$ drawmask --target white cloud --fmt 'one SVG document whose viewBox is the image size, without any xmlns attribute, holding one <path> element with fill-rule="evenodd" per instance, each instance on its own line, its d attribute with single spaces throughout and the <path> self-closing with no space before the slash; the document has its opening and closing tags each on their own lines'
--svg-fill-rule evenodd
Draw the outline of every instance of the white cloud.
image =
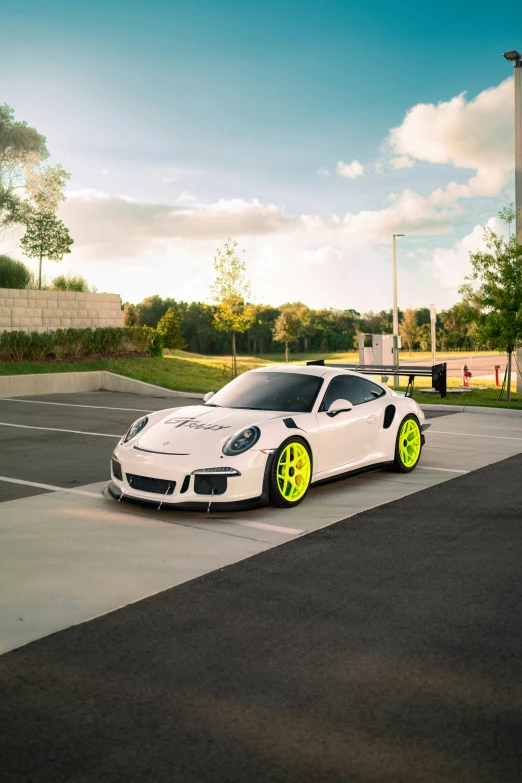
<svg viewBox="0 0 522 783">
<path fill-rule="evenodd" d="M 329 169 L 323 168 L 322 167 L 316 170 L 317 175 L 321 177 L 322 178 L 327 178 L 331 175 Z"/>
<path fill-rule="evenodd" d="M 423 266 L 429 270 L 443 288 L 448 289 L 454 300 L 458 297 L 457 289 L 464 281 L 465 276 L 471 272 L 470 253 L 486 249 L 484 238 L 484 225 L 475 225 L 472 231 L 459 240 L 451 248 L 435 248 L 432 254 L 432 260 L 423 262 Z M 503 234 L 505 230 L 503 225 L 497 217 L 489 219 L 486 225 L 498 234 Z"/>
<path fill-rule="evenodd" d="M 197 197 L 187 191 L 182 191 L 180 195 L 177 199 L 178 204 L 179 203 L 196 203 L 197 201 Z"/>
<path fill-rule="evenodd" d="M 316 249 L 303 251 L 300 255 L 300 257 L 305 263 L 327 265 L 337 261 L 343 258 L 344 252 L 335 247 L 330 245 L 326 245 Z"/>
<path fill-rule="evenodd" d="M 397 160 L 407 159 L 436 164 L 449 164 L 461 169 L 471 169 L 477 172 L 466 186 L 454 186 L 454 198 L 498 195 L 506 183 L 513 164 L 513 79 L 509 78 L 496 87 L 485 90 L 468 102 L 464 93 L 440 104 L 418 104 L 408 111 L 401 125 L 391 130 L 388 141 L 391 151 L 399 157 L 390 162 L 397 168 Z"/>
<path fill-rule="evenodd" d="M 364 175 L 364 167 L 358 160 L 354 160 L 350 163 L 344 163 L 342 160 L 337 163 L 336 169 L 339 175 L 350 179 L 354 179 Z"/>
<path fill-rule="evenodd" d="M 393 158 L 389 161 L 392 167 L 398 170 L 401 169 L 410 168 L 415 165 L 415 161 L 406 155 L 401 156 Z"/>
</svg>

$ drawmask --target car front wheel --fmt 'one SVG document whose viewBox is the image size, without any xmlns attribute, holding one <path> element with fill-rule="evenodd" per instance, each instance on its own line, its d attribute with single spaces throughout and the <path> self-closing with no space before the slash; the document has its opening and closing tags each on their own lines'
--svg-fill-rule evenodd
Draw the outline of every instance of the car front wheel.
<svg viewBox="0 0 522 783">
<path fill-rule="evenodd" d="M 310 486 L 312 471 L 312 460 L 309 446 L 303 438 L 294 437 L 284 442 L 276 452 L 270 469 L 269 480 L 269 496 L 271 504 L 278 507 L 288 508 L 299 504 L 304 498 Z"/>
<path fill-rule="evenodd" d="M 395 456 L 393 465 L 394 471 L 406 473 L 412 471 L 416 466 L 421 456 L 422 442 L 422 437 L 420 425 L 415 415 L 411 414 L 404 418 L 399 428 L 396 441 Z"/>
</svg>

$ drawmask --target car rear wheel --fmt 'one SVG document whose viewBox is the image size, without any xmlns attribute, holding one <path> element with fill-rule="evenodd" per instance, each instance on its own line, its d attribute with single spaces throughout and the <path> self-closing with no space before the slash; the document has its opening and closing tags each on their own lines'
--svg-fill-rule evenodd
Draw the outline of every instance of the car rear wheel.
<svg viewBox="0 0 522 783">
<path fill-rule="evenodd" d="M 415 415 L 409 414 L 402 422 L 399 428 L 396 441 L 395 457 L 393 465 L 394 471 L 406 473 L 412 471 L 416 466 L 421 456 L 422 442 L 421 427 Z"/>
<path fill-rule="evenodd" d="M 278 507 L 290 507 L 298 505 L 304 498 L 309 488 L 312 474 L 312 462 L 310 448 L 302 438 L 294 437 L 282 443 L 276 452 L 271 467 L 269 477 L 269 496 L 271 504 Z"/>
</svg>

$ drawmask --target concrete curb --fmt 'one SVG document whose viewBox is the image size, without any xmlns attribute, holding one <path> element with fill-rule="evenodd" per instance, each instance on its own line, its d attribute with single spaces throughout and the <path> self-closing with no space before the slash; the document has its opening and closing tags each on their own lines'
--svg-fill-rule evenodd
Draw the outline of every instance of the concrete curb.
<svg viewBox="0 0 522 783">
<path fill-rule="evenodd" d="M 145 382 L 123 376 L 107 371 L 99 371 L 37 374 L 6 376 L 0 376 L 0 397 L 6 398 L 63 393 L 88 392 L 103 390 L 168 398 L 177 398 L 181 397 L 202 399 L 204 395 L 200 393 L 187 392 L 172 390 Z"/>
<path fill-rule="evenodd" d="M 423 411 L 439 411 L 443 410 L 445 412 L 483 414 L 501 415 L 514 418 L 522 417 L 522 410 L 499 408 L 494 408 L 479 406 L 447 405 L 441 404 L 424 404 L 420 406 Z"/>
</svg>

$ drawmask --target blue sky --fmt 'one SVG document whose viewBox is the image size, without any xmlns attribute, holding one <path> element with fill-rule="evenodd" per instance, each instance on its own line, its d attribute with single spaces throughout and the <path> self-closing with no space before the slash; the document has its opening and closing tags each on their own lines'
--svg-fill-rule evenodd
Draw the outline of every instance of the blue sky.
<svg viewBox="0 0 522 783">
<path fill-rule="evenodd" d="M 512 87 L 501 84 L 513 74 L 501 53 L 521 45 L 514 33 L 522 20 L 520 4 L 506 2 L 499 11 L 484 2 L 392 3 L 312 2 L 308 0 L 249 3 L 223 0 L 141 3 L 118 0 L 80 4 L 30 1 L 3 9 L 2 52 L 11 67 L 3 74 L 0 100 L 46 135 L 54 162 L 61 162 L 72 175 L 62 215 L 76 240 L 73 254 L 61 267 L 82 273 L 101 290 L 114 290 L 133 302 L 153 292 L 180 298 L 207 299 L 214 251 L 231 234 L 247 252 L 257 300 L 276 304 L 299 298 L 312 306 L 354 307 L 361 311 L 390 305 L 390 247 L 392 230 L 409 234 L 401 243 L 399 304 L 448 306 L 457 299 L 457 277 L 465 275 L 467 252 L 480 242 L 480 227 L 511 199 Z M 479 173 L 480 182 L 467 185 Z"/>
</svg>

